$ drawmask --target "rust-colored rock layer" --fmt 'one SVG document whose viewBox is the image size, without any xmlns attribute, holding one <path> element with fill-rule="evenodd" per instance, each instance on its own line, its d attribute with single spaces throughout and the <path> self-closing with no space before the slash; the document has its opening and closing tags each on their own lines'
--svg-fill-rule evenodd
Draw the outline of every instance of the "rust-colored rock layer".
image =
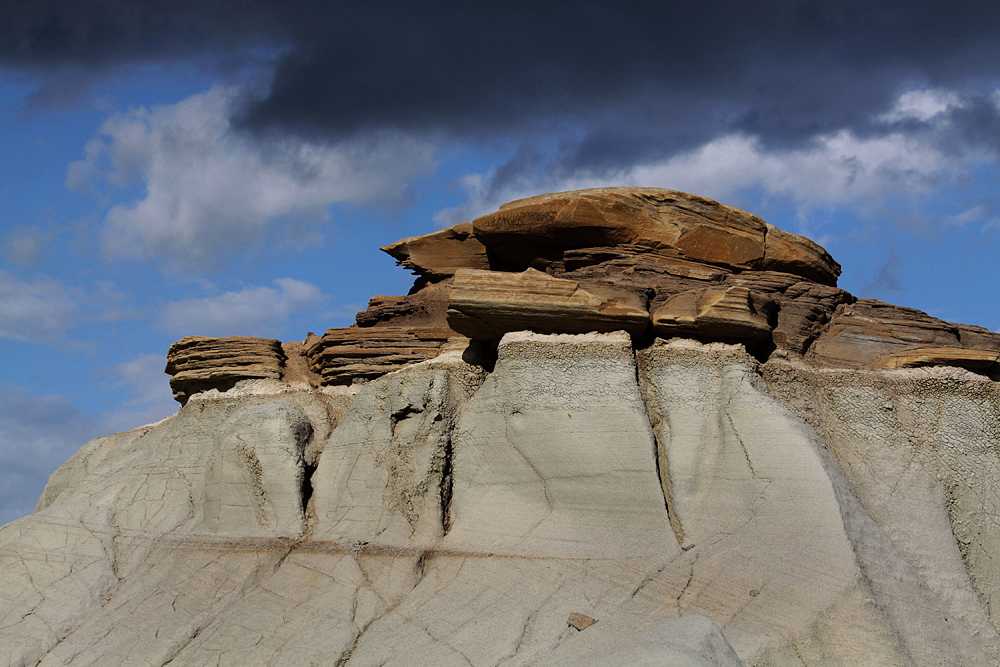
<svg viewBox="0 0 1000 667">
<path fill-rule="evenodd" d="M 173 375 L 169 383 L 176 399 L 183 405 L 191 395 L 210 389 L 227 390 L 243 379 L 281 379 L 285 358 L 280 340 L 239 336 L 219 338 L 188 336 L 174 343 L 168 350 L 165 372 Z"/>
<path fill-rule="evenodd" d="M 912 309 L 855 297 L 835 285 L 841 267 L 824 249 L 806 238 L 780 230 L 751 214 L 696 195 L 655 188 L 604 188 L 542 195 L 505 204 L 497 212 L 426 235 L 402 239 L 382 249 L 419 276 L 406 296 L 374 296 L 353 327 L 333 329 L 283 350 L 276 340 L 187 337 L 170 348 L 167 370 L 178 401 L 211 387 L 225 389 L 241 379 L 282 377 L 283 368 L 300 368 L 311 384 L 334 385 L 369 379 L 436 356 L 449 344 L 470 339 L 493 345 L 507 332 L 577 333 L 625 330 L 641 345 L 655 338 L 689 337 L 707 341 L 740 342 L 761 359 L 775 353 L 820 367 L 873 370 L 949 364 L 1000 378 L 1000 335 L 983 328 L 946 322 Z"/>
<path fill-rule="evenodd" d="M 336 385 L 349 384 L 358 379 L 369 380 L 411 364 L 436 357 L 448 340 L 459 336 L 453 331 L 445 327 L 420 328 L 416 327 L 386 327 L 367 328 L 352 327 L 330 329 L 321 337 L 317 337 L 307 345 L 305 352 L 310 370 L 318 375 L 323 385 Z"/>
<path fill-rule="evenodd" d="M 702 262 L 739 269 L 776 270 L 794 273 L 824 284 L 835 284 L 841 268 L 820 246 L 805 238 L 776 229 L 750 213 L 695 195 L 659 188 L 603 188 L 543 195 L 505 204 L 495 213 L 477 218 L 473 224 L 476 238 L 501 259 L 513 265 L 531 264 L 539 259 L 557 259 L 566 250 L 589 247 L 631 244 Z"/>
</svg>

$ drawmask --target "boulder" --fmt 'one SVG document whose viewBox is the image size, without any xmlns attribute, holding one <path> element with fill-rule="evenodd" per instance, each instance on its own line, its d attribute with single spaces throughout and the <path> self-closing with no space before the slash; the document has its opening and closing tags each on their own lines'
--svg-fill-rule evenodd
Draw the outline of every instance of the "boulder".
<svg viewBox="0 0 1000 667">
<path fill-rule="evenodd" d="M 472 339 L 498 341 L 505 333 L 526 330 L 542 333 L 574 333 L 626 331 L 635 336 L 642 334 L 648 327 L 649 315 L 642 300 L 633 293 L 604 286 L 601 293 L 582 289 L 576 281 L 554 278 L 533 268 L 520 273 L 470 270 L 459 270 L 456 274 L 447 313 L 448 324 L 454 330 Z"/>
<path fill-rule="evenodd" d="M 170 386 L 176 399 L 183 405 L 192 394 L 212 389 L 226 391 L 243 379 L 281 379 L 285 358 L 281 342 L 273 339 L 237 336 L 218 338 L 199 336 L 188 336 L 172 344 L 168 351 L 165 372 L 171 375 Z"/>
</svg>

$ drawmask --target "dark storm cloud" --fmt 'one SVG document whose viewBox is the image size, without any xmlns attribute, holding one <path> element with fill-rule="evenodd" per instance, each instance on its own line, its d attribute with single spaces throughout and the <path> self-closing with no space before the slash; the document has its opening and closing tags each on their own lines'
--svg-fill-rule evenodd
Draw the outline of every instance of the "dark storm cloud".
<svg viewBox="0 0 1000 667">
<path fill-rule="evenodd" d="M 239 120 L 247 128 L 336 138 L 383 128 L 479 139 L 511 133 L 522 138 L 542 133 L 561 135 L 560 162 L 567 167 L 613 168 L 653 154 L 668 154 L 729 131 L 757 135 L 766 145 L 793 146 L 820 133 L 863 127 L 906 89 L 923 86 L 959 87 L 997 82 L 1000 56 L 1000 5 L 976 0 L 950 3 L 774 0 L 762 2 L 509 2 L 501 4 L 426 2 L 283 3 L 190 0 L 172 3 L 108 2 L 53 2 L 20 2 L 0 7 L 0 57 L 9 66 L 31 69 L 84 67 L 96 70 L 132 62 L 236 53 L 260 45 L 277 53 L 270 92 L 246 106 Z M 973 127 L 983 127 L 984 119 L 968 118 Z"/>
</svg>

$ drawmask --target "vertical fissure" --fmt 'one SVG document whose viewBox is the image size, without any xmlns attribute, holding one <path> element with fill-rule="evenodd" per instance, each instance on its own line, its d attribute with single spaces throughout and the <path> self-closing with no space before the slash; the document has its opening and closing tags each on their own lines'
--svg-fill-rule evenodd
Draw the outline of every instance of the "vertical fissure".
<svg viewBox="0 0 1000 667">
<path fill-rule="evenodd" d="M 447 535 L 451 527 L 451 505 L 453 493 L 453 464 L 454 454 L 452 426 L 444 443 L 440 485 L 439 491 L 440 497 L 441 518 L 443 535 Z"/>
<path fill-rule="evenodd" d="M 664 428 L 669 428 L 661 412 L 652 379 L 649 375 L 639 351 L 633 347 L 633 357 L 637 383 L 653 436 L 653 457 L 655 469 L 660 485 L 669 522 L 679 545 L 684 545 L 684 532 L 680 519 L 674 510 L 669 477 L 669 466 L 666 456 L 666 444 L 663 440 L 662 432 Z"/>
</svg>

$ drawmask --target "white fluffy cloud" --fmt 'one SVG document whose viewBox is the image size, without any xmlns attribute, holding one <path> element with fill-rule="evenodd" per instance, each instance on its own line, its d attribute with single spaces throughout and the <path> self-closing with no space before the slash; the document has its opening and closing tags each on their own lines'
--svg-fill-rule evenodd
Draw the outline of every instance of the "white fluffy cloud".
<svg viewBox="0 0 1000 667">
<path fill-rule="evenodd" d="M 871 203 L 889 196 L 927 191 L 947 179 L 957 177 L 964 165 L 953 156 L 946 155 L 929 143 L 898 133 L 872 138 L 859 138 L 846 130 L 835 134 L 818 137 L 808 149 L 780 151 L 766 149 L 754 138 L 742 136 L 726 136 L 711 142 L 693 152 L 681 155 L 664 162 L 638 166 L 620 174 L 617 178 L 630 182 L 672 183 L 678 189 L 710 193 L 725 196 L 744 189 L 758 187 L 773 195 L 787 197 L 805 206 L 830 206 Z"/>
<path fill-rule="evenodd" d="M 0 337 L 29 342 L 49 342 L 58 338 L 77 325 L 80 319 L 80 309 L 61 282 L 48 279 L 39 279 L 32 281 L 22 280 L 0 270 Z"/>
<path fill-rule="evenodd" d="M 292 313 L 318 306 L 325 298 L 317 287 L 309 283 L 288 278 L 274 280 L 278 289 L 262 286 L 248 288 L 199 299 L 186 299 L 171 303 L 164 307 L 159 318 L 159 326 L 173 333 L 186 335 L 191 334 L 214 336 L 243 335 L 276 336 Z"/>
<path fill-rule="evenodd" d="M 725 201 L 738 192 L 758 188 L 773 196 L 787 198 L 803 207 L 852 205 L 861 208 L 874 207 L 890 197 L 926 192 L 964 176 L 971 168 L 995 157 L 984 152 L 944 150 L 933 133 L 907 134 L 882 125 L 882 131 L 863 137 L 846 130 L 818 136 L 807 147 L 794 149 L 771 149 L 754 137 L 736 133 L 719 137 L 689 152 L 600 175 L 577 173 L 557 178 L 516 182 L 498 189 L 489 174 L 469 174 L 461 182 L 469 193 L 469 201 L 460 207 L 440 211 L 435 220 L 444 227 L 494 210 L 504 202 L 538 193 L 627 184 L 668 188 L 698 193 Z M 942 113 L 965 104 L 957 94 L 936 90 L 908 93 L 900 97 L 891 111 L 876 119 L 876 126 L 887 120 L 911 119 L 947 123 Z"/>
<path fill-rule="evenodd" d="M 227 253 L 259 240 L 267 229 L 288 220 L 322 220 L 329 206 L 336 203 L 387 205 L 404 197 L 413 178 L 434 168 L 431 144 L 394 134 L 347 141 L 333 145 L 284 139 L 256 140 L 233 130 L 230 119 L 236 109 L 237 89 L 219 86 L 172 105 L 136 109 L 107 118 L 96 137 L 85 146 L 85 158 L 68 166 L 67 186 L 85 192 L 105 182 L 120 190 L 112 192 L 116 198 L 140 189 L 136 201 L 111 205 L 104 220 L 103 249 L 107 257 L 153 258 L 180 267 L 211 268 Z"/>
<path fill-rule="evenodd" d="M 926 122 L 946 112 L 951 109 L 964 106 L 964 102 L 958 94 L 952 91 L 937 89 L 923 89 L 906 92 L 899 97 L 891 110 L 881 115 L 876 119 L 882 122 L 896 122 L 904 120 L 914 120 Z"/>
</svg>

